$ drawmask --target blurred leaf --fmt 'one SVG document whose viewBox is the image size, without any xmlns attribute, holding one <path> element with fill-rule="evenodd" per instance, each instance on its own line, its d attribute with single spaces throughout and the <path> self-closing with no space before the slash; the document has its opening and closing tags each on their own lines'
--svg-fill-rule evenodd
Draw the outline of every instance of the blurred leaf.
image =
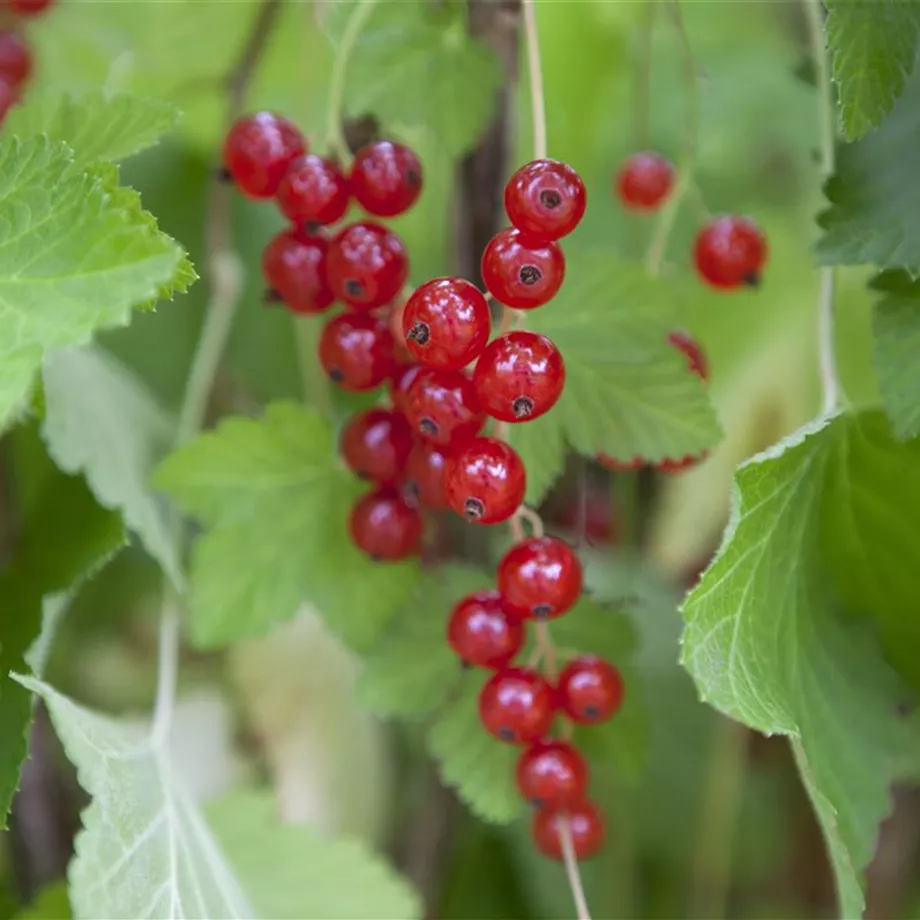
<svg viewBox="0 0 920 920">
<path fill-rule="evenodd" d="M 15 916 L 14 920 L 69 920 L 72 916 L 68 892 L 68 885 L 64 879 L 50 884 L 43 888 L 29 906 Z"/>
</svg>

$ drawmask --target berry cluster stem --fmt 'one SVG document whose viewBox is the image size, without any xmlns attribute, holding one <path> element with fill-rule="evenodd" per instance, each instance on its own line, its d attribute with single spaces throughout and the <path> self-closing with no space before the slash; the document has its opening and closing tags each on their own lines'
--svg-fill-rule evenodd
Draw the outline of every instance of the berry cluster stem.
<svg viewBox="0 0 920 920">
<path fill-rule="evenodd" d="M 525 40 L 527 52 L 531 101 L 534 159 L 546 159 L 548 149 L 544 90 L 538 28 L 536 17 L 534 0 L 522 0 L 522 6 Z"/>
</svg>

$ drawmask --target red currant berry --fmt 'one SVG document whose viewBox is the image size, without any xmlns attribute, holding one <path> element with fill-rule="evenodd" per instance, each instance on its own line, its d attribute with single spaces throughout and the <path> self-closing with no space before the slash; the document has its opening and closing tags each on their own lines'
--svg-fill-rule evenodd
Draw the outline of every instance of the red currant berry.
<svg viewBox="0 0 920 920">
<path fill-rule="evenodd" d="M 422 520 L 418 511 L 407 506 L 395 489 L 385 487 L 361 497 L 353 508 L 349 520 L 349 529 L 353 542 L 375 561 L 392 561 L 403 559 L 416 553 L 422 537 Z"/>
<path fill-rule="evenodd" d="M 695 259 L 697 270 L 704 280 L 714 287 L 724 289 L 736 288 L 742 285 L 757 286 L 767 258 L 767 244 L 763 233 L 751 219 L 743 216 L 724 215 L 715 218 L 697 235 L 695 246 Z"/>
<path fill-rule="evenodd" d="M 522 753 L 516 768 L 517 785 L 522 795 L 533 807 L 553 810 L 576 804 L 584 798 L 588 785 L 588 767 L 582 755 L 569 743 L 562 741 L 542 741 Z"/>
<path fill-rule="evenodd" d="M 368 315 L 343 314 L 335 317 L 327 322 L 322 331 L 318 349 L 320 362 L 329 377 L 344 390 L 359 391 L 372 389 L 391 376 L 395 369 L 392 338 L 385 324 Z"/>
<path fill-rule="evenodd" d="M 641 456 L 637 456 L 629 460 L 621 460 L 605 453 L 597 454 L 596 460 L 599 464 L 610 471 L 624 473 L 637 471 L 643 468 L 645 461 Z"/>
<path fill-rule="evenodd" d="M 670 192 L 673 186 L 675 170 L 672 164 L 659 154 L 652 152 L 640 152 L 629 157 L 618 174 L 617 183 L 620 199 L 627 208 L 638 210 L 654 210 L 661 204 Z"/>
<path fill-rule="evenodd" d="M 402 289 L 408 276 L 408 259 L 404 245 L 400 237 L 380 225 L 368 222 L 360 222 L 345 226 L 331 242 L 328 260 L 329 283 L 337 297 L 356 310 L 371 310 L 388 304 Z"/>
<path fill-rule="evenodd" d="M 383 217 L 394 217 L 407 211 L 415 202 L 421 193 L 423 182 L 422 164 L 416 154 L 409 148 L 401 144 L 388 141 L 379 141 L 363 147 L 356 155 L 351 170 L 351 185 L 355 198 L 364 210 L 373 215 Z"/>
<path fill-rule="evenodd" d="M 699 454 L 689 455 L 676 459 L 665 459 L 656 463 L 656 469 L 660 472 L 667 475 L 677 475 L 695 467 L 708 457 L 708 451 L 704 451 Z"/>
<path fill-rule="evenodd" d="M 483 686 L 479 698 L 479 712 L 481 721 L 488 732 L 499 739 L 514 744 L 529 744 L 543 737 L 550 729 L 555 713 L 555 702 L 552 688 L 540 674 L 533 670 L 522 668 L 508 668 L 495 673 Z"/>
<path fill-rule="evenodd" d="M 515 450 L 505 442 L 490 438 L 474 438 L 467 441 L 449 457 L 444 474 L 444 490 L 448 505 L 458 514 L 473 522 L 484 524 L 495 524 L 509 519 L 521 504 L 526 493 L 526 474 L 523 462 Z"/>
<path fill-rule="evenodd" d="M 500 594 L 493 589 L 472 594 L 462 599 L 453 609 L 448 623 L 447 634 L 449 645 L 465 664 L 486 668 L 498 669 L 506 667 L 522 647 L 524 639 L 524 629 L 520 621 L 510 619 L 503 611 Z"/>
<path fill-rule="evenodd" d="M 488 344 L 477 362 L 473 377 L 478 397 L 486 412 L 494 418 L 507 422 L 524 422 L 538 417 L 549 411 L 559 399 L 565 382 L 565 367 L 561 354 L 551 340 L 544 336 L 529 331 L 515 331 L 499 337 Z"/>
<path fill-rule="evenodd" d="M 407 397 L 409 388 L 419 372 L 423 369 L 422 365 L 415 363 L 399 364 L 390 382 L 390 394 L 394 407 L 405 414 L 407 410 Z"/>
<path fill-rule="evenodd" d="M 586 655 L 572 659 L 560 673 L 557 688 L 559 706 L 572 720 L 581 724 L 594 724 L 608 720 L 620 707 L 625 693 L 621 674 L 612 664 L 596 656 Z"/>
<path fill-rule="evenodd" d="M 489 336 L 491 321 L 488 303 L 482 293 L 470 282 L 459 278 L 441 278 L 425 283 L 412 294 L 403 310 L 402 327 L 408 349 L 417 360 L 434 367 L 461 369 L 477 357 L 485 347 Z"/>
<path fill-rule="evenodd" d="M 477 434 L 486 418 L 478 401 L 472 380 L 462 371 L 425 368 L 417 374 L 409 387 L 406 397 L 406 414 L 414 430 L 430 441 L 442 445 L 460 442 Z"/>
<path fill-rule="evenodd" d="M 360 477 L 373 480 L 382 484 L 394 484 L 402 473 L 413 445 L 410 426 L 401 412 L 377 408 L 373 408 L 360 413 L 352 418 L 343 431 L 341 439 L 341 453 L 347 465 Z"/>
<path fill-rule="evenodd" d="M 260 112 L 239 118 L 231 128 L 224 142 L 224 164 L 231 177 L 241 191 L 252 198 L 269 198 L 274 196 L 291 162 L 306 151 L 306 143 L 299 130 L 289 120 L 270 112 Z"/>
<path fill-rule="evenodd" d="M 262 262 L 263 276 L 271 291 L 278 295 L 287 307 L 296 313 L 311 314 L 324 312 L 333 302 L 334 296 L 327 282 L 326 267 L 328 244 L 324 238 L 310 235 L 298 230 L 287 230 L 276 235 L 269 243 L 263 253 Z"/>
<path fill-rule="evenodd" d="M 16 13 L 23 16 L 35 16 L 45 12 L 48 9 L 53 6 L 56 0 L 7 0 L 8 5 Z"/>
<path fill-rule="evenodd" d="M 575 856 L 579 860 L 586 860 L 597 854 L 603 846 L 605 839 L 605 825 L 603 817 L 597 806 L 592 801 L 584 800 L 565 809 L 555 810 L 546 809 L 535 812 L 532 827 L 532 834 L 538 850 L 545 856 L 560 861 L 564 859 L 560 829 L 560 822 L 567 822 Z"/>
<path fill-rule="evenodd" d="M 297 158 L 290 164 L 277 190 L 276 198 L 283 214 L 295 224 L 308 226 L 312 224 L 329 225 L 341 219 L 347 210 L 349 202 L 349 190 L 347 180 L 336 164 L 315 154 L 308 154 Z"/>
<path fill-rule="evenodd" d="M 5 80 L 12 88 L 19 88 L 28 78 L 32 71 L 33 60 L 31 50 L 23 36 L 16 32 L 3 30 L 0 34 L 0 79 Z"/>
<path fill-rule="evenodd" d="M 709 374 L 708 361 L 700 343 L 688 334 L 681 331 L 672 331 L 668 337 L 668 341 L 686 355 L 690 369 L 694 373 L 704 381 L 708 380 Z"/>
<path fill-rule="evenodd" d="M 532 309 L 547 303 L 558 291 L 564 279 L 565 271 L 565 259 L 561 249 L 555 242 L 541 242 L 530 240 L 515 228 L 508 228 L 496 234 L 491 240 L 483 253 L 481 269 L 484 282 L 490 293 L 501 303 L 516 309 Z"/>
<path fill-rule="evenodd" d="M 508 550 L 498 565 L 497 581 L 508 611 L 516 616 L 544 620 L 561 616 L 575 604 L 581 594 L 583 581 L 581 564 L 577 555 L 567 544 L 557 538 L 545 536 L 526 539 Z"/>
<path fill-rule="evenodd" d="M 431 510 L 445 510 L 447 506 L 444 490 L 444 469 L 447 461 L 444 452 L 434 445 L 426 442 L 417 442 L 412 448 L 405 466 L 402 481 L 402 494 L 407 503 L 414 507 L 421 506 Z"/>
<path fill-rule="evenodd" d="M 581 177 L 570 165 L 552 159 L 538 159 L 523 166 L 510 178 L 504 193 L 505 208 L 512 225 L 528 236 L 540 240 L 557 240 L 573 231 L 582 219 L 586 209 L 586 189 Z"/>
</svg>

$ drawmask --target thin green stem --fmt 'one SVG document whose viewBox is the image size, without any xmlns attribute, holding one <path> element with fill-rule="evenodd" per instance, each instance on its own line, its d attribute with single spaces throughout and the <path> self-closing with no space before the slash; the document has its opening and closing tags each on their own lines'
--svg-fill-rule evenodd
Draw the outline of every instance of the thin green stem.
<svg viewBox="0 0 920 920">
<path fill-rule="evenodd" d="M 646 2 L 641 13 L 642 18 L 639 28 L 639 38 L 636 59 L 634 113 L 636 144 L 639 149 L 648 149 L 651 139 L 650 123 L 651 101 L 651 82 L 654 24 L 657 7 L 657 2 Z"/>
</svg>

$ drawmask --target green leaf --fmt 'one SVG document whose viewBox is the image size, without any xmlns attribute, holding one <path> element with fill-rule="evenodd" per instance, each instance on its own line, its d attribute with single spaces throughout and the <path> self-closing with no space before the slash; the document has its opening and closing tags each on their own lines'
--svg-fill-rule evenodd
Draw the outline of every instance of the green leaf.
<svg viewBox="0 0 920 920">
<path fill-rule="evenodd" d="M 566 363 L 566 384 L 558 404 L 542 418 L 511 427 L 510 440 L 526 464 L 528 475 L 528 501 L 537 505 L 563 468 L 567 448 L 592 457 L 602 452 L 624 460 L 640 455 L 651 461 L 694 454 L 712 446 L 722 433 L 701 381 L 687 369 L 686 357 L 666 340 L 678 311 L 674 302 L 680 295 L 668 282 L 648 276 L 641 266 L 617 261 L 607 252 L 573 250 L 568 256 L 567 279 L 553 303 L 528 315 L 528 329 L 547 335 L 559 348 Z"/>
<path fill-rule="evenodd" d="M 826 36 L 832 55 L 832 76 L 838 87 L 841 121 L 844 133 L 849 140 L 856 139 L 878 125 L 894 105 L 914 67 L 920 33 L 920 5 L 914 0 L 827 0 Z"/>
<path fill-rule="evenodd" d="M 121 510 L 129 528 L 139 535 L 150 555 L 157 560 L 179 591 L 184 581 L 164 505 L 150 490 L 147 483 L 155 462 L 168 452 L 173 426 L 140 380 L 116 360 L 99 349 L 59 349 L 45 360 L 43 371 L 45 416 L 42 433 L 49 452 L 59 467 L 69 473 L 83 472 L 98 501 L 105 507 Z"/>
<path fill-rule="evenodd" d="M 900 445 L 891 439 L 884 416 L 876 412 L 836 417 L 807 426 L 782 444 L 742 465 L 737 472 L 732 518 L 717 558 L 684 603 L 683 661 L 706 702 L 759 731 L 789 735 L 800 771 L 827 839 L 844 917 L 859 915 L 865 902 L 858 875 L 872 856 L 879 823 L 889 810 L 888 786 L 908 756 L 918 756 L 914 729 L 899 712 L 907 690 L 883 659 L 868 623 L 842 617 L 844 601 L 873 618 L 890 640 L 899 636 L 901 659 L 917 658 L 918 628 L 904 595 L 907 576 L 920 565 L 920 542 L 913 527 L 920 502 L 920 446 Z"/>
<path fill-rule="evenodd" d="M 69 920 L 72 916 L 69 899 L 67 882 L 62 881 L 52 883 L 41 890 L 32 903 L 15 917 L 14 920 Z"/>
<path fill-rule="evenodd" d="M 310 602 L 323 613 L 330 627 L 358 647 L 373 642 L 394 612 L 411 593 L 419 577 L 415 562 L 383 564 L 370 562 L 352 543 L 347 532 L 347 520 L 352 503 L 366 489 L 339 461 L 329 423 L 315 413 L 292 403 L 270 405 L 263 419 L 229 418 L 217 429 L 169 456 L 156 473 L 156 484 L 170 493 L 185 510 L 201 518 L 210 529 L 195 545 L 190 578 L 190 633 L 195 644 L 212 647 L 247 636 L 264 635 L 273 623 L 292 617 L 301 602 Z"/>
<path fill-rule="evenodd" d="M 236 794 L 209 806 L 207 812 L 209 822 L 251 898 L 259 916 L 287 920 L 408 920 L 422 916 L 421 905 L 415 892 L 385 864 L 356 841 L 325 838 L 306 825 L 282 825 L 274 798 L 268 793 L 247 792 Z"/>
</svg>

